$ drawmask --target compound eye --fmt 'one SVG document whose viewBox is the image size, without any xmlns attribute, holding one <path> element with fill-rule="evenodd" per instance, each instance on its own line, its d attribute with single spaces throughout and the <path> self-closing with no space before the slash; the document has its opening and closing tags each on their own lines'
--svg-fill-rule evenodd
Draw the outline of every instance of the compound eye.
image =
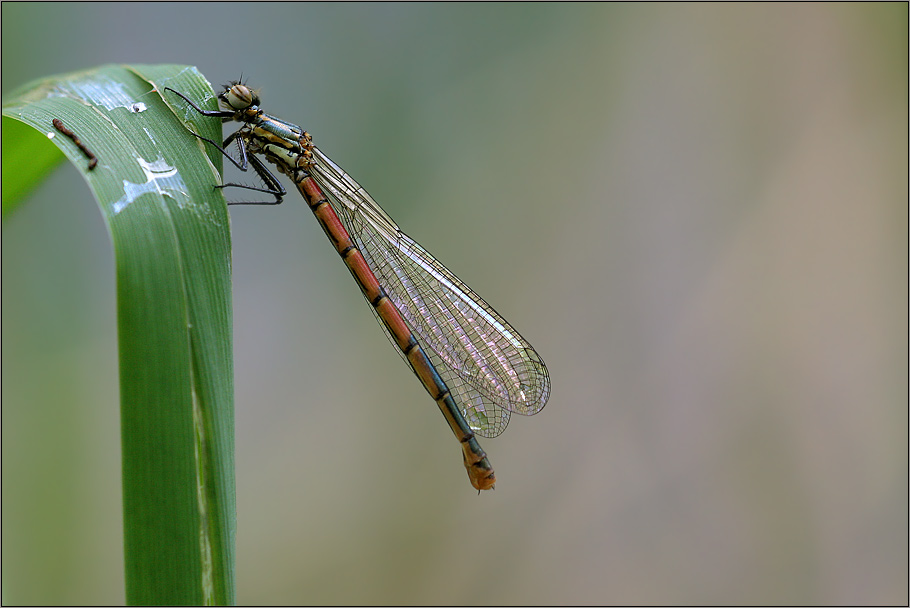
<svg viewBox="0 0 910 608">
<path fill-rule="evenodd" d="M 245 109 L 253 105 L 255 97 L 251 90 L 244 85 L 238 83 L 227 88 L 223 94 L 223 98 L 228 105 L 235 110 L 240 110 Z"/>
</svg>

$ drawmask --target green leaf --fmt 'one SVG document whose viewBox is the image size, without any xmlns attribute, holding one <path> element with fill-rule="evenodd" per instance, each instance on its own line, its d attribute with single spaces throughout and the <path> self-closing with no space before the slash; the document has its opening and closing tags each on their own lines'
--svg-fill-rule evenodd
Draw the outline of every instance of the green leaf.
<svg viewBox="0 0 910 608">
<path fill-rule="evenodd" d="M 49 142 L 47 136 L 19 121 L 10 119 L 4 116 L 2 120 L 2 154 L 3 164 L 2 187 L 2 214 L 4 219 L 65 157 L 60 150 Z"/>
<path fill-rule="evenodd" d="M 195 68 L 183 66 L 106 66 L 93 70 L 52 77 L 23 86 L 4 101 L 4 213 L 7 205 L 7 176 L 17 175 L 10 198 L 33 187 L 54 161 L 56 145 L 80 171 L 98 201 L 113 242 L 116 268 L 120 369 L 124 531 L 127 603 L 134 604 L 232 604 L 234 599 L 234 553 L 235 501 L 233 462 L 233 387 L 229 217 L 218 185 L 222 156 L 189 133 L 188 128 L 211 139 L 220 139 L 221 121 L 201 117 L 178 98 L 160 92 L 171 86 L 210 110 L 217 106 L 211 87 Z M 90 171 L 87 155 L 51 124 L 58 117 L 97 158 L 97 166 Z M 32 129 L 6 132 L 7 124 L 16 120 Z"/>
</svg>

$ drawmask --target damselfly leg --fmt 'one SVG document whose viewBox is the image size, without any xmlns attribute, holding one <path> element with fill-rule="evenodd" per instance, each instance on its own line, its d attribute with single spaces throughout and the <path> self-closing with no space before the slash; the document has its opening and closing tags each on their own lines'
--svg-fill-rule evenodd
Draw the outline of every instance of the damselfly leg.
<svg viewBox="0 0 910 608">
<path fill-rule="evenodd" d="M 226 183 L 215 186 L 220 189 L 233 187 L 268 194 L 274 197 L 274 200 L 264 201 L 227 201 L 228 205 L 276 205 L 281 204 L 287 192 L 278 179 L 267 167 L 264 163 L 254 155 L 248 155 L 245 140 L 240 129 L 230 134 L 221 145 L 214 141 L 190 130 L 195 137 L 210 144 L 234 165 L 240 171 L 247 172 L 250 165 L 266 187 L 262 188 L 246 184 L 232 183 Z M 204 116 L 226 119 L 232 119 L 233 112 L 203 110 L 182 93 L 166 86 L 165 91 L 173 92 L 190 105 L 195 111 Z M 240 156 L 239 162 L 227 149 L 232 143 L 236 143 Z"/>
</svg>

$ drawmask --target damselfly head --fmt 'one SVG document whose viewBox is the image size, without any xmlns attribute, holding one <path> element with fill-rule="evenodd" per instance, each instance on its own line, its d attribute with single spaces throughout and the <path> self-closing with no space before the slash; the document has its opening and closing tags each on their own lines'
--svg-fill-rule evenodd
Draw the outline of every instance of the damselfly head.
<svg viewBox="0 0 910 608">
<path fill-rule="evenodd" d="M 243 110 L 254 106 L 258 107 L 260 102 L 257 93 L 245 85 L 239 82 L 233 82 L 225 87 L 224 91 L 219 96 L 220 99 L 227 107 L 236 111 Z"/>
</svg>

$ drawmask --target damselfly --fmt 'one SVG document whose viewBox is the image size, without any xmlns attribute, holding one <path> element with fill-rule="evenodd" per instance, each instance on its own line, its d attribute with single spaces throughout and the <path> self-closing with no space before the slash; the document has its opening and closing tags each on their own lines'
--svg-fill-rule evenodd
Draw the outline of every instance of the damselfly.
<svg viewBox="0 0 910 608">
<path fill-rule="evenodd" d="M 251 204 L 279 204 L 286 192 L 258 154 L 294 182 L 347 266 L 389 338 L 437 404 L 462 446 L 464 461 L 471 483 L 478 490 L 494 488 L 495 472 L 475 436 L 496 437 L 507 427 L 511 412 L 530 416 L 542 410 L 549 396 L 550 386 L 547 368 L 529 343 L 480 297 L 399 228 L 363 188 L 313 144 L 311 136 L 297 126 L 262 112 L 258 94 L 240 82 L 232 82 L 217 96 L 224 110 L 204 111 L 180 92 L 169 89 L 202 115 L 243 124 L 221 144 L 201 136 L 196 136 L 218 148 L 242 172 L 251 166 L 266 186 L 262 188 L 230 183 L 219 187 L 240 187 L 270 195 L 274 199 Z M 232 142 L 239 148 L 239 161 L 225 150 Z"/>
</svg>

